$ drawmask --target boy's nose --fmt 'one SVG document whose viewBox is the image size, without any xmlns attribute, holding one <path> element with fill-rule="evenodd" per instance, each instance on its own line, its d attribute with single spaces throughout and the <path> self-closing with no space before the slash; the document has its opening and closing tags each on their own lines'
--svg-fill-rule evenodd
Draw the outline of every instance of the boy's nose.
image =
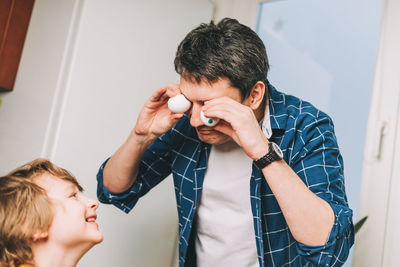
<svg viewBox="0 0 400 267">
<path fill-rule="evenodd" d="M 99 206 L 99 202 L 95 199 L 88 197 L 85 196 L 86 202 L 89 207 L 94 209 L 96 210 Z"/>
</svg>

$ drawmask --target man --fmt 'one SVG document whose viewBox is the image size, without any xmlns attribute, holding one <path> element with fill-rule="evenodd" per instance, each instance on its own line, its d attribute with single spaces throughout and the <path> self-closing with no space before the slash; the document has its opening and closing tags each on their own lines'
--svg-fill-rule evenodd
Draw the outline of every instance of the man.
<svg viewBox="0 0 400 267">
<path fill-rule="evenodd" d="M 174 180 L 179 219 L 179 266 L 339 266 L 343 264 L 354 241 L 352 214 L 345 195 L 342 158 L 339 151 L 331 119 L 312 105 L 297 98 L 280 93 L 267 81 L 268 61 L 264 45 L 255 32 L 235 20 L 226 18 L 219 23 L 203 24 L 191 31 L 179 45 L 175 60 L 175 69 L 181 76 L 180 85 L 170 85 L 156 91 L 144 106 L 128 139 L 100 169 L 98 176 L 98 197 L 101 202 L 113 204 L 126 212 L 130 211 L 141 197 L 171 173 Z M 168 111 L 167 100 L 180 92 L 193 104 L 185 115 Z M 219 118 L 220 122 L 214 127 L 206 127 L 200 118 L 200 110 L 206 117 Z"/>
</svg>

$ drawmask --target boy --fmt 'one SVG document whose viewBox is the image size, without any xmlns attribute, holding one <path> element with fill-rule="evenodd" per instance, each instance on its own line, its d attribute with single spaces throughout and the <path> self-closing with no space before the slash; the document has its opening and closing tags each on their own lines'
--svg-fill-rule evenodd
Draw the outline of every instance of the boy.
<svg viewBox="0 0 400 267">
<path fill-rule="evenodd" d="M 0 177 L 0 266 L 37 266 L 41 267 L 52 266 L 75 266 L 83 255 L 91 248 L 102 241 L 103 237 L 95 221 L 98 202 L 81 194 L 82 189 L 75 177 L 66 170 L 57 166 L 46 159 L 37 159 L 18 168 L 5 176 Z"/>
</svg>

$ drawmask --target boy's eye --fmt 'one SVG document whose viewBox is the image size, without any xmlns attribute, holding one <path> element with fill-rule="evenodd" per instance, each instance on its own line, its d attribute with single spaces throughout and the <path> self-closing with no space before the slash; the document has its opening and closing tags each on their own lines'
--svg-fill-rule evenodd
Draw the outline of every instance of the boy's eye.
<svg viewBox="0 0 400 267">
<path fill-rule="evenodd" d="M 75 192 L 71 194 L 70 197 L 71 198 L 77 198 L 78 194 Z"/>
</svg>

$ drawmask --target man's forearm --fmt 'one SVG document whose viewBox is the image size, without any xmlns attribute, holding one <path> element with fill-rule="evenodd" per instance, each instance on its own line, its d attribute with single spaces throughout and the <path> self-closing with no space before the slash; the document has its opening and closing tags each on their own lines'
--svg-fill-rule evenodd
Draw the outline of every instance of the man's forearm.
<svg viewBox="0 0 400 267">
<path fill-rule="evenodd" d="M 139 165 L 141 158 L 146 150 L 155 139 L 137 135 L 133 130 L 125 143 L 120 147 L 107 163 L 104 169 L 103 176 L 103 182 L 106 189 L 113 193 L 122 193 L 131 187 L 135 181 L 138 173 Z"/>
<path fill-rule="evenodd" d="M 293 236 L 297 241 L 306 245 L 316 246 L 325 244 L 327 240 L 334 222 L 334 214 L 332 209 L 328 203 L 310 191 L 297 174 L 283 160 L 272 163 L 262 170 L 270 187 L 276 198 L 291 232 Z"/>
</svg>

